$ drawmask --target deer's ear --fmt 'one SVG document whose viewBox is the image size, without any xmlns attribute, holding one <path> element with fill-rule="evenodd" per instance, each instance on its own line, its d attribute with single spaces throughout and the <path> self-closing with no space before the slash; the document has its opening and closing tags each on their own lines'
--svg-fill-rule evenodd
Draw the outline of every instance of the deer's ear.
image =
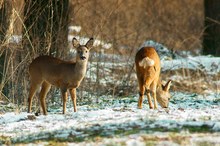
<svg viewBox="0 0 220 146">
<path fill-rule="evenodd" d="M 92 38 L 90 38 L 86 44 L 86 46 L 89 50 L 90 49 L 93 47 L 94 39 Z"/>
<path fill-rule="evenodd" d="M 164 87 L 165 92 L 166 91 L 169 91 L 171 84 L 171 80 L 169 80 Z"/>
<path fill-rule="evenodd" d="M 79 45 L 79 41 L 75 38 L 73 38 L 72 41 L 73 47 L 78 48 L 80 44 Z"/>
</svg>

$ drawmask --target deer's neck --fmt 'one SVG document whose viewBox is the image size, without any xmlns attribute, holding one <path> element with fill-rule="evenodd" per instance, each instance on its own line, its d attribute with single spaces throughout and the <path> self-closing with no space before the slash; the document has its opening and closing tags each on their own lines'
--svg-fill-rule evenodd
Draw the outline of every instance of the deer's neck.
<svg viewBox="0 0 220 146">
<path fill-rule="evenodd" d="M 159 78 L 157 84 L 157 90 L 159 93 L 162 89 L 162 83 L 161 78 Z"/>
<path fill-rule="evenodd" d="M 83 78 L 86 72 L 87 66 L 87 62 L 89 61 L 82 61 L 84 62 L 78 61 L 77 61 L 75 66 L 75 70 L 80 76 L 81 74 Z"/>
</svg>

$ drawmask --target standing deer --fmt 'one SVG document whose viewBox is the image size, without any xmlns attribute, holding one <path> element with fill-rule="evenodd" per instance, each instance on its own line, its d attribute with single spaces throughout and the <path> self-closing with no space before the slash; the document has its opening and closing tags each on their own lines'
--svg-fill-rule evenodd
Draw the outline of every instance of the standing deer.
<svg viewBox="0 0 220 146">
<path fill-rule="evenodd" d="M 160 76 L 161 67 L 160 63 L 160 59 L 156 51 L 153 47 L 142 47 L 137 53 L 135 57 L 136 72 L 138 80 L 139 86 L 140 94 L 138 102 L 138 108 L 142 108 L 142 104 L 145 92 L 146 90 L 149 106 L 152 110 L 152 108 L 157 109 L 157 100 L 161 106 L 161 107 L 166 108 L 168 107 L 168 104 L 170 96 L 169 90 L 171 83 L 170 79 L 164 87 L 161 83 Z M 151 93 L 153 95 L 154 103 L 154 107 L 151 100 Z"/>
<path fill-rule="evenodd" d="M 63 114 L 67 113 L 66 112 L 67 92 L 67 90 L 69 90 L 72 100 L 74 108 L 74 112 L 78 111 L 77 110 L 76 105 L 76 89 L 80 84 L 85 75 L 87 67 L 87 64 L 89 56 L 89 52 L 93 45 L 93 38 L 90 39 L 86 44 L 87 45 L 80 45 L 77 39 L 73 38 L 72 42 L 74 48 L 75 47 L 77 51 L 76 62 L 71 62 L 65 61 L 49 56 L 40 56 L 33 60 L 29 67 L 30 80 L 31 82 L 30 86 L 30 90 L 28 100 L 28 111 L 30 114 L 32 105 L 32 99 L 36 91 L 41 87 L 40 95 L 40 102 L 43 112 L 44 115 L 48 115 L 47 114 L 45 99 L 47 94 L 50 89 L 51 85 L 53 85 L 61 89 L 62 96 L 63 102 Z"/>
</svg>

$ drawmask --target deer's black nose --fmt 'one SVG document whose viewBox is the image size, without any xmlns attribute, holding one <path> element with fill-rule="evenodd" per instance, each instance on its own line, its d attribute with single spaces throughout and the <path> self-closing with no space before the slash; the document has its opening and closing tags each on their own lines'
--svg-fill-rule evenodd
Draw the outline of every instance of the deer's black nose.
<svg viewBox="0 0 220 146">
<path fill-rule="evenodd" d="M 84 56 L 79 57 L 82 59 L 80 60 L 85 60 L 87 58 Z"/>
</svg>

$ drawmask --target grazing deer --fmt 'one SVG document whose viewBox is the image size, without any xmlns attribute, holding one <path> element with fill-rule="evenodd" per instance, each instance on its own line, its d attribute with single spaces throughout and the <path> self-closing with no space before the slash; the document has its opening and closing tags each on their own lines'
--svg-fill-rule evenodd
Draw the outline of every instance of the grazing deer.
<svg viewBox="0 0 220 146">
<path fill-rule="evenodd" d="M 166 108 L 168 107 L 168 104 L 170 96 L 169 90 L 171 83 L 170 79 L 165 86 L 162 85 L 160 79 L 160 72 L 161 70 L 160 59 L 156 51 L 153 47 L 142 47 L 137 53 L 135 57 L 136 72 L 138 80 L 140 93 L 138 104 L 138 108 L 142 108 L 142 104 L 144 96 L 146 90 L 149 106 L 152 110 L 152 108 L 157 109 L 157 100 L 161 106 L 161 107 Z M 154 103 L 154 107 L 151 100 L 151 93 L 153 95 Z"/>
<path fill-rule="evenodd" d="M 43 112 L 44 115 L 48 115 L 47 114 L 45 99 L 47 94 L 50 89 L 51 85 L 53 85 L 60 88 L 61 90 L 63 102 L 63 114 L 65 114 L 66 110 L 67 94 L 67 90 L 69 90 L 72 100 L 74 108 L 74 112 L 78 111 L 77 110 L 76 105 L 76 89 L 80 84 L 85 75 L 87 67 L 87 64 L 89 56 L 89 52 L 93 45 L 93 38 L 90 39 L 86 44 L 87 45 L 80 45 L 77 39 L 73 38 L 72 42 L 74 48 L 75 47 L 77 51 L 76 62 L 71 62 L 65 61 L 49 56 L 42 56 L 38 57 L 30 64 L 29 68 L 30 80 L 31 80 L 30 89 L 28 100 L 28 111 L 30 114 L 32 105 L 32 99 L 36 91 L 41 87 L 40 95 L 40 102 Z"/>
</svg>

